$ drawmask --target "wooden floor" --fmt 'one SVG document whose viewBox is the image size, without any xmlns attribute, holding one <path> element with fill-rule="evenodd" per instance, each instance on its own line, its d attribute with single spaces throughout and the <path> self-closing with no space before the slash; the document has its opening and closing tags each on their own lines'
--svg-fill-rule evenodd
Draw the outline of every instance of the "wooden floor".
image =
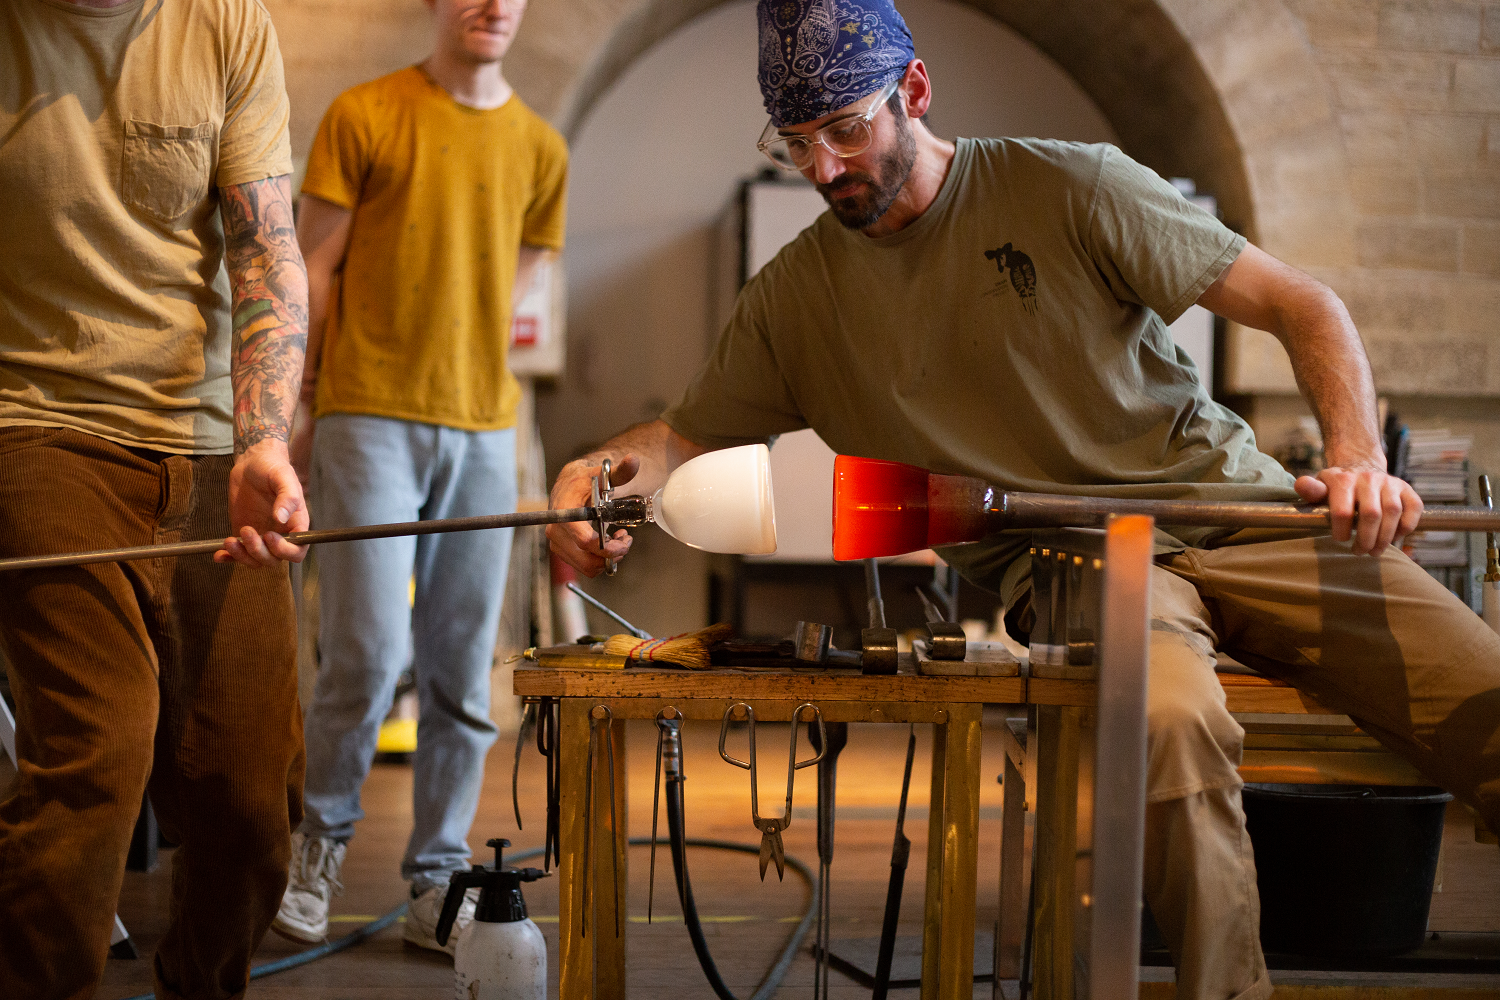
<svg viewBox="0 0 1500 1000">
<path fill-rule="evenodd" d="M 835 938 L 874 938 L 879 934 L 906 734 L 903 726 L 853 726 L 840 764 L 839 809 L 832 895 Z M 789 868 L 785 883 L 759 881 L 755 856 L 697 849 L 690 852 L 694 889 L 712 947 L 729 986 L 742 998 L 750 994 L 779 951 L 808 902 L 808 888 Z M 249 994 L 258 1000 L 449 1000 L 454 994 L 451 961 L 443 955 L 403 946 L 398 927 L 348 951 L 254 983 Z M 344 869 L 345 894 L 335 900 L 335 936 L 401 903 L 406 888 L 397 871 L 410 827 L 411 771 L 406 766 L 379 764 L 364 788 L 365 817 L 351 843 Z M 656 922 L 646 924 L 648 849 L 632 848 L 629 859 L 630 903 L 626 927 L 632 996 L 713 997 L 696 964 L 677 906 L 669 855 L 664 846 L 657 853 Z M 1435 931 L 1500 931 L 1500 861 L 1495 848 L 1474 844 L 1468 818 L 1453 810 L 1446 831 L 1444 891 L 1434 897 L 1431 924 Z M 718 760 L 716 726 L 688 723 L 685 734 L 689 836 L 757 843 L 750 822 L 746 774 Z M 544 813 L 541 758 L 529 746 L 521 762 L 521 802 L 526 831 L 517 831 L 509 791 L 514 736 L 497 744 L 490 757 L 482 803 L 470 839 L 477 848 L 489 837 L 509 837 L 516 851 L 539 845 Z M 152 874 L 128 874 L 119 912 L 146 957 L 135 961 L 111 960 L 98 998 L 113 1000 L 151 990 L 150 954 L 165 927 L 171 852 L 164 851 L 162 864 Z M 914 845 L 905 891 L 902 934 L 920 931 L 926 824 L 928 734 L 919 727 L 917 763 L 906 830 Z M 655 731 L 649 723 L 628 724 L 630 835 L 650 834 Z M 978 927 L 988 931 L 995 918 L 1001 788 L 992 781 L 982 784 Z M 813 771 L 800 772 L 793 825 L 785 833 L 786 850 L 816 871 Z M 548 940 L 551 992 L 556 995 L 557 881 L 546 880 L 527 887 L 527 905 Z M 763 803 L 781 800 L 785 739 L 762 734 Z M 813 963 L 804 950 L 793 966 L 778 996 L 804 996 L 810 993 Z M 993 776 L 1001 771 L 1000 740 L 988 736 L 999 715 L 988 717 L 983 770 Z M 262 946 L 256 962 L 284 957 L 303 947 L 270 934 Z M 832 997 L 865 998 L 869 992 L 835 973 Z M 973 995 L 988 998 L 991 987 L 981 984 Z M 892 991 L 892 997 L 916 997 L 911 991 Z"/>
</svg>

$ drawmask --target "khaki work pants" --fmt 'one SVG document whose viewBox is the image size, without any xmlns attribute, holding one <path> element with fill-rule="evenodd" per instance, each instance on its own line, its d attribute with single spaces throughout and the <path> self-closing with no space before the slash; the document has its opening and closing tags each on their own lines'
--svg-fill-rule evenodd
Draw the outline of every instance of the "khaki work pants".
<svg viewBox="0 0 1500 1000">
<path fill-rule="evenodd" d="M 1377 558 L 1356 555 L 1330 537 L 1298 537 L 1245 530 L 1214 549 L 1192 549 L 1159 559 L 1152 572 L 1148 710 L 1148 752 L 1145 893 L 1177 964 L 1177 996 L 1183 1000 L 1258 1000 L 1272 994 L 1258 938 L 1259 912 L 1254 862 L 1240 801 L 1243 731 L 1226 710 L 1224 693 L 1214 676 L 1215 648 L 1267 675 L 1284 680 L 1354 719 L 1361 727 L 1483 816 L 1491 829 L 1500 829 L 1500 640 L 1476 614 L 1402 554 L 1390 549 Z"/>
<path fill-rule="evenodd" d="M 291 830 L 301 818 L 302 734 L 296 694 L 295 623 L 287 570 L 216 564 L 207 555 L 0 574 L 0 632 L 16 703 L 19 774 L 0 799 L 0 998 L 90 998 L 102 975 L 129 842 L 147 784 L 164 833 L 174 843 L 170 926 L 154 957 L 157 997 L 226 998 L 244 993 L 251 956 L 278 909 L 285 885 Z M 136 452 L 81 432 L 48 428 L 0 427 L 0 556 L 28 555 L 227 536 L 229 456 L 165 456 Z"/>
</svg>

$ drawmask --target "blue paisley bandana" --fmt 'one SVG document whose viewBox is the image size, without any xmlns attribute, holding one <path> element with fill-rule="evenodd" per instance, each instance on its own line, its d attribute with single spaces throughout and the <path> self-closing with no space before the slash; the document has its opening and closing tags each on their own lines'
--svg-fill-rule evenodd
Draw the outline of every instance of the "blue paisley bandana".
<svg viewBox="0 0 1500 1000">
<path fill-rule="evenodd" d="M 779 128 L 817 119 L 881 89 L 900 76 L 915 55 L 910 31 L 891 0 L 759 0 L 757 7 L 759 39 L 759 82 L 772 125 Z"/>
</svg>

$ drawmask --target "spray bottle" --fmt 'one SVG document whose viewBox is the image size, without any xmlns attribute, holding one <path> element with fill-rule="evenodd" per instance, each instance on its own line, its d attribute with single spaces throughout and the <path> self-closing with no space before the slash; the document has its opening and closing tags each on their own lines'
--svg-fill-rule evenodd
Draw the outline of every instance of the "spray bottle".
<svg viewBox="0 0 1500 1000">
<path fill-rule="evenodd" d="M 1497 548 L 1497 537 L 1495 533 L 1486 533 L 1486 570 L 1482 582 L 1483 620 L 1494 630 L 1500 634 L 1500 548 Z M 1485 475 L 1479 478 L 1481 501 L 1487 507 L 1493 508 L 1494 504 L 1489 476 Z"/>
<path fill-rule="evenodd" d="M 459 938 L 455 952 L 455 1000 L 546 1000 L 546 946 L 541 932 L 528 917 L 520 886 L 549 874 L 535 868 L 504 868 L 502 850 L 511 844 L 506 839 L 490 839 L 485 846 L 495 848 L 495 866 L 475 865 L 471 871 L 453 873 L 435 933 L 438 944 L 446 944 L 467 888 L 476 887 L 480 890 L 474 920 Z"/>
</svg>

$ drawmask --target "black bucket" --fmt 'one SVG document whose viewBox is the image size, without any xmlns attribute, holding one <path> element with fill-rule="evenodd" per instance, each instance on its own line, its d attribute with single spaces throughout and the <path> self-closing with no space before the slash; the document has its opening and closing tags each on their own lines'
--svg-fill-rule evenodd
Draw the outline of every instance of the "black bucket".
<svg viewBox="0 0 1500 1000">
<path fill-rule="evenodd" d="M 1261 907 L 1261 941 L 1267 952 L 1318 956 L 1375 956 L 1401 953 L 1419 947 L 1425 935 L 1449 794 L 1433 787 L 1246 784 L 1243 801 L 1256 861 Z"/>
</svg>

